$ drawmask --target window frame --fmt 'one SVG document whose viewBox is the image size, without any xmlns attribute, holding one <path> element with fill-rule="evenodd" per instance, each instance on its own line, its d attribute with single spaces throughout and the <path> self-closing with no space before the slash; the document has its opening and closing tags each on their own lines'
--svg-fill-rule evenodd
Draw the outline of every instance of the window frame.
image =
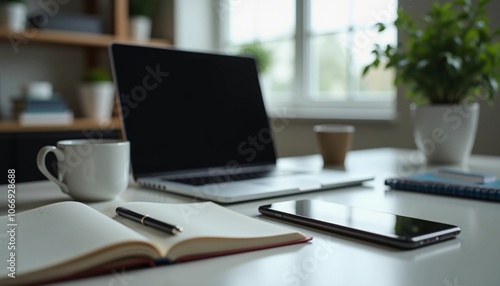
<svg viewBox="0 0 500 286">
<path fill-rule="evenodd" d="M 275 100 L 270 97 L 264 96 L 265 103 L 270 117 L 274 117 L 296 119 L 322 119 L 377 120 L 390 121 L 395 120 L 397 115 L 396 108 L 397 92 L 394 87 L 394 99 L 385 101 L 374 99 L 373 101 L 363 100 L 357 100 L 350 86 L 348 99 L 336 101 L 315 101 L 311 94 L 311 81 L 310 77 L 311 73 L 311 62 L 310 57 L 311 39 L 317 34 L 313 34 L 310 28 L 311 23 L 310 19 L 311 15 L 311 2 L 307 0 L 294 0 L 295 4 L 296 17 L 295 22 L 295 35 L 291 38 L 294 42 L 295 55 L 294 72 L 294 84 L 290 96 L 290 100 Z M 223 50 L 227 50 L 231 45 L 229 38 L 229 14 L 218 11 L 219 15 L 220 46 Z M 219 0 L 225 1 L 226 13 L 230 9 L 232 9 L 230 0 Z M 351 26 L 348 31 L 353 34 L 354 31 Z M 352 59 L 348 59 L 350 65 Z M 352 57 L 352 50 L 349 56 Z M 306 80 L 296 80 L 301 78 Z"/>
</svg>

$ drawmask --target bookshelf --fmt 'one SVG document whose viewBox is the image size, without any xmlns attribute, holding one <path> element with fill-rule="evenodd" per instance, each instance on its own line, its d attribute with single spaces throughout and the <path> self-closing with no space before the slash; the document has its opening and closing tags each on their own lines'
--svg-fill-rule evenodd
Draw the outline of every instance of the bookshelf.
<svg viewBox="0 0 500 286">
<path fill-rule="evenodd" d="M 38 30 L 34 36 L 27 37 L 22 33 L 17 33 L 4 29 L 0 28 L 0 39 L 5 40 L 9 40 L 10 37 L 25 38 L 33 43 L 37 43 L 52 44 L 85 47 L 106 48 L 111 41 L 117 41 L 134 43 L 136 42 L 128 37 L 118 37 L 114 35 L 100 34 L 94 34 L 77 32 L 59 31 L 50 31 Z M 152 39 L 147 43 L 170 45 L 171 41 L 167 39 Z"/>
<path fill-rule="evenodd" d="M 99 15 L 108 24 L 108 31 L 104 34 L 32 28 L 28 28 L 22 32 L 14 32 L 0 27 L 0 45 L 10 45 L 13 39 L 28 41 L 31 46 L 41 46 L 45 49 L 55 49 L 61 47 L 81 50 L 83 58 L 84 67 L 89 68 L 95 65 L 100 65 L 107 55 L 106 51 L 110 42 L 126 42 L 138 44 L 155 44 L 168 46 L 173 44 L 173 0 L 155 0 L 158 6 L 155 12 L 157 16 L 153 18 L 154 25 L 162 28 L 152 34 L 157 37 L 146 41 L 138 42 L 129 37 L 129 25 L 128 0 L 81 0 L 83 4 L 78 9 L 90 14 Z M 17 174 L 16 181 L 23 182 L 47 179 L 39 171 L 35 161 L 39 148 L 48 145 L 55 145 L 57 141 L 67 139 L 94 139 L 105 138 L 114 139 L 123 138 L 123 129 L 115 106 L 112 119 L 106 122 L 102 122 L 86 118 L 80 118 L 76 117 L 72 123 L 67 125 L 60 124 L 54 125 L 21 125 L 17 120 L 5 119 L 0 119 L 0 167 L 4 169 L 15 169 Z M 29 0 L 36 4 L 36 0 Z M 106 8 L 102 10 L 103 3 Z M 3 68 L 8 69 L 4 64 Z"/>
<path fill-rule="evenodd" d="M 89 67 L 95 65 L 99 59 L 99 55 L 108 47 L 109 43 L 113 41 L 140 44 L 154 44 L 167 46 L 174 44 L 170 36 L 173 35 L 173 20 L 170 19 L 165 38 L 153 38 L 146 42 L 139 42 L 129 37 L 129 27 L 128 0 L 112 0 L 110 7 L 110 14 L 101 16 L 106 17 L 110 17 L 112 26 L 112 32 L 107 34 L 98 34 L 57 30 L 52 30 L 33 28 L 28 28 L 23 32 L 14 32 L 0 27 L 0 44 L 8 44 L 13 39 L 22 39 L 27 40 L 31 44 L 63 46 L 68 46 L 78 48 L 83 48 L 85 52 L 86 64 Z M 99 128 L 99 123 L 94 121 L 82 118 L 75 118 L 74 123 L 70 125 L 32 126 L 22 126 L 11 120 L 0 120 L 0 133 L 15 132 L 50 132 L 58 130 L 62 131 L 69 130 L 75 131 L 83 129 L 92 129 Z M 86 12 L 95 13 L 97 10 L 98 0 L 86 1 Z M 172 18 L 173 16 L 171 12 L 173 5 L 173 1 L 168 1 L 167 7 L 171 10 L 166 12 L 166 16 Z M 120 128 L 120 122 L 117 117 L 112 120 Z M 118 115 L 115 109 L 114 116 Z M 166 2 L 161 3 L 165 5 Z"/>
<path fill-rule="evenodd" d="M 4 28 L 0 28 L 0 40 L 4 40 L 8 41 L 12 37 L 23 38 L 34 43 L 45 43 L 63 45 L 67 45 L 83 47 L 89 47 L 106 48 L 110 41 L 115 41 L 139 43 L 129 37 L 129 27 L 128 4 L 128 0 L 113 0 L 111 16 L 113 20 L 113 33 L 109 34 L 97 34 L 57 30 L 48 30 L 28 27 L 26 31 L 17 33 L 8 30 Z M 147 43 L 151 43 L 167 45 L 172 45 L 172 39 L 152 38 Z M 95 1 L 88 1 L 94 3 L 89 10 L 97 10 L 92 6 L 96 6 Z M 167 34 L 171 35 L 173 31 L 168 31 Z"/>
<path fill-rule="evenodd" d="M 101 122 L 90 119 L 84 118 L 75 118 L 72 124 L 66 125 L 21 125 L 18 121 L 14 120 L 4 120 L 0 121 L 0 133 L 20 133 L 27 132 L 31 133 L 50 132 L 82 131 L 83 130 L 121 130 L 121 123 L 119 118 L 115 117 L 109 121 Z"/>
</svg>

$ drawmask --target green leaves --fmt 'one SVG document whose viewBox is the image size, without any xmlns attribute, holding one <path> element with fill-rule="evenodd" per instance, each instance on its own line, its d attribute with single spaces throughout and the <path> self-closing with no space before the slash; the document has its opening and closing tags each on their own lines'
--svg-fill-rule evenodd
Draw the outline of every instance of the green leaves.
<svg viewBox="0 0 500 286">
<path fill-rule="evenodd" d="M 111 75 L 104 68 L 98 67 L 94 67 L 85 73 L 83 80 L 85 82 L 100 82 L 111 81 L 112 79 Z"/>
<path fill-rule="evenodd" d="M 255 59 L 258 70 L 260 73 L 264 73 L 271 65 L 272 57 L 270 50 L 264 48 L 260 42 L 255 42 L 247 44 L 241 46 L 239 52 L 240 55 L 244 55 L 253 57 Z"/>
<path fill-rule="evenodd" d="M 153 0 L 129 0 L 129 15 L 134 16 L 144 16 L 151 17 L 152 14 L 154 10 L 154 4 Z"/>
<path fill-rule="evenodd" d="M 477 6 L 473 5 L 470 0 L 454 0 L 443 4 L 433 3 L 428 13 L 424 15 L 423 20 L 424 25 L 420 27 L 415 24 L 409 14 L 399 8 L 398 17 L 394 23 L 398 30 L 405 34 L 407 41 L 397 46 L 388 45 L 384 50 L 376 44 L 372 52 L 376 58 L 362 70 L 364 76 L 373 68 L 377 68 L 382 65 L 386 68 L 395 68 L 396 72 L 395 84 L 402 84 L 406 86 L 408 91 L 408 96 L 417 102 L 440 103 L 459 103 L 479 95 L 481 91 L 486 99 L 492 99 L 498 92 L 498 82 L 500 78 L 500 45 L 495 39 L 500 34 L 499 30 L 491 31 L 488 26 L 489 19 L 487 18 L 485 5 L 491 0 L 479 0 Z M 379 23 L 375 26 L 381 31 L 385 30 L 385 25 Z"/>
</svg>

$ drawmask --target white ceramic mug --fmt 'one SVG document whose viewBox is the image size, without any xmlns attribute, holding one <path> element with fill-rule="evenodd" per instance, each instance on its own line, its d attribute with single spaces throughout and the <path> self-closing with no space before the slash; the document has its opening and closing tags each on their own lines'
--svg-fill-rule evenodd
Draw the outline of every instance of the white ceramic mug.
<svg viewBox="0 0 500 286">
<path fill-rule="evenodd" d="M 86 201 L 100 201 L 113 199 L 123 192 L 128 187 L 130 158 L 130 145 L 129 141 L 110 139 L 95 140 L 85 139 L 77 139 L 75 140 L 65 140 L 57 142 L 56 146 L 45 146 L 40 149 L 37 156 L 37 164 L 40 171 L 51 181 L 57 184 L 61 189 L 65 193 L 77 200 Z M 58 178 L 55 178 L 48 170 L 45 163 L 46 155 L 52 151 L 57 158 L 58 174 Z"/>
</svg>

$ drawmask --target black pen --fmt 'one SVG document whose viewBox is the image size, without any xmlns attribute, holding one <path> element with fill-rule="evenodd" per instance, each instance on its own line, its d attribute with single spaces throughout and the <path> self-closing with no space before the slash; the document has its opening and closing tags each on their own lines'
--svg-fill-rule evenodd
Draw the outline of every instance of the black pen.
<svg viewBox="0 0 500 286">
<path fill-rule="evenodd" d="M 132 220 L 147 226 L 166 232 L 170 234 L 177 234 L 182 232 L 182 228 L 179 226 L 172 225 L 152 218 L 148 215 L 143 215 L 122 207 L 116 207 L 116 213 L 121 216 Z"/>
</svg>

